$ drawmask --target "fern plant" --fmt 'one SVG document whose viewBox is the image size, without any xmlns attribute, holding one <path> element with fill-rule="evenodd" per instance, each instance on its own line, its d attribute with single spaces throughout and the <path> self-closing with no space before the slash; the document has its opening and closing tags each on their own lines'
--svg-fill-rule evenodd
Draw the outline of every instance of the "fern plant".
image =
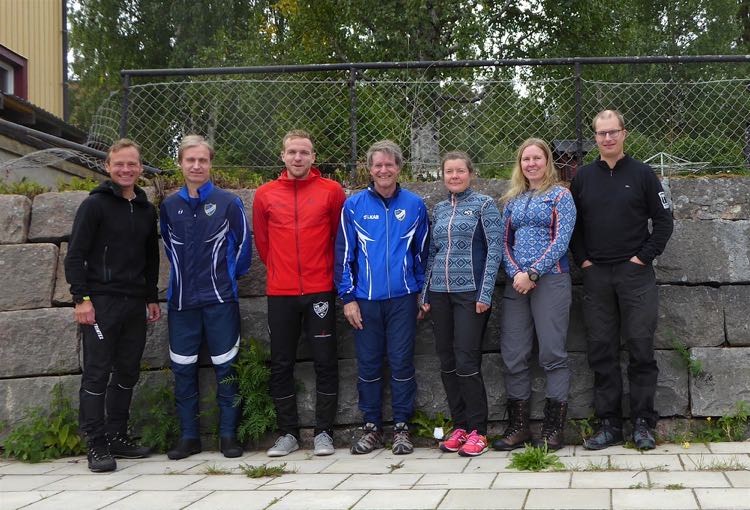
<svg viewBox="0 0 750 510">
<path fill-rule="evenodd" d="M 269 352 L 258 340 L 243 340 L 243 342 L 235 365 L 236 375 L 226 378 L 222 383 L 238 384 L 238 393 L 234 405 L 241 408 L 241 415 L 237 433 L 239 440 L 245 443 L 248 439 L 258 440 L 269 430 L 274 428 L 276 421 L 276 414 L 272 398 L 269 391 L 270 370 L 268 366 Z"/>
<path fill-rule="evenodd" d="M 27 409 L 21 424 L 10 432 L 4 443 L 4 457 L 13 457 L 19 460 L 32 463 L 59 458 L 64 456 L 81 454 L 85 451 L 82 439 L 78 432 L 78 411 L 72 407 L 70 400 L 64 396 L 62 383 L 57 383 L 52 390 L 53 398 L 48 410 L 38 407 Z"/>
<path fill-rule="evenodd" d="M 175 401 L 173 384 L 170 382 L 159 385 L 141 385 L 136 393 L 131 411 L 131 423 L 134 429 L 139 432 L 143 444 L 158 452 L 164 453 L 180 438 L 180 428 L 178 419 L 175 413 Z"/>
<path fill-rule="evenodd" d="M 443 412 L 438 412 L 435 416 L 435 418 L 430 418 L 423 412 L 418 410 L 414 414 L 411 420 L 412 428 L 412 433 L 417 436 L 433 440 L 435 428 L 442 428 L 446 435 L 452 428 L 453 426 L 451 419 L 444 416 Z"/>
</svg>

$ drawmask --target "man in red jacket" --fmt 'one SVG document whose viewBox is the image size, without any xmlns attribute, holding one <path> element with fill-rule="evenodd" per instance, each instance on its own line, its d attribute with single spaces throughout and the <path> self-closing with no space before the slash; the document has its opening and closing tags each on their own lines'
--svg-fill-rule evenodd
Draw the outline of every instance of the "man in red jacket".
<svg viewBox="0 0 750 510">
<path fill-rule="evenodd" d="M 271 370 L 270 391 L 275 403 L 279 439 L 266 453 L 272 457 L 287 455 L 299 448 L 299 426 L 294 376 L 297 346 L 303 326 L 311 348 L 316 374 L 316 420 L 314 446 L 314 455 L 329 455 L 334 453 L 332 429 L 337 409 L 338 367 L 335 325 L 333 270 L 334 244 L 345 194 L 341 186 L 334 181 L 321 177 L 320 171 L 312 166 L 316 158 L 310 134 L 295 129 L 283 137 L 281 158 L 286 165 L 279 178 L 256 189 L 253 207 L 253 227 L 257 251 L 267 270 L 267 299 L 271 352 Z"/>
</svg>

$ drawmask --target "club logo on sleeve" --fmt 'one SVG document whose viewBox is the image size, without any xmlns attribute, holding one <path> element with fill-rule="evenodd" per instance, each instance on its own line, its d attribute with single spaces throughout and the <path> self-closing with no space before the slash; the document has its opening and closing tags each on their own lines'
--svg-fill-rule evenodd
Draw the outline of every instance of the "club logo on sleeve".
<svg viewBox="0 0 750 510">
<path fill-rule="evenodd" d="M 394 212 L 395 217 L 398 221 L 402 221 L 405 219 L 406 215 L 406 211 L 403 209 L 396 209 Z"/>
<path fill-rule="evenodd" d="M 659 195 L 663 208 L 665 209 L 669 209 L 669 205 L 668 201 L 666 197 L 666 193 L 662 191 L 657 194 Z"/>
<path fill-rule="evenodd" d="M 326 317 L 327 313 L 329 309 L 329 303 L 327 302 L 316 302 L 318 303 L 313 303 L 313 309 L 314 311 L 321 319 Z"/>
<path fill-rule="evenodd" d="M 211 216 L 215 213 L 217 208 L 216 204 L 210 203 L 206 203 L 204 206 L 204 211 L 207 216 Z"/>
</svg>

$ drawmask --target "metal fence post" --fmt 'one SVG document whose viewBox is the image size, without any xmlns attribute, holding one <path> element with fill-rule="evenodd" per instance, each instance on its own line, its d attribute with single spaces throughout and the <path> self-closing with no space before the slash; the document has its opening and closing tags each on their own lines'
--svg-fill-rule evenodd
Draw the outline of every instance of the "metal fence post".
<svg viewBox="0 0 750 510">
<path fill-rule="evenodd" d="M 575 80 L 575 118 L 576 140 L 576 169 L 583 163 L 583 134 L 582 91 L 581 68 L 580 62 L 576 62 L 574 66 Z"/>
<path fill-rule="evenodd" d="M 119 134 L 120 138 L 125 138 L 127 135 L 128 113 L 129 107 L 129 101 L 130 83 L 131 79 L 129 73 L 123 73 L 123 96 L 121 110 L 121 115 L 119 129 Z"/>
<path fill-rule="evenodd" d="M 349 170 L 350 176 L 354 177 L 357 167 L 357 96 L 356 89 L 357 69 L 353 67 L 350 70 L 349 84 L 350 110 L 349 120 L 350 122 L 350 155 Z"/>
</svg>

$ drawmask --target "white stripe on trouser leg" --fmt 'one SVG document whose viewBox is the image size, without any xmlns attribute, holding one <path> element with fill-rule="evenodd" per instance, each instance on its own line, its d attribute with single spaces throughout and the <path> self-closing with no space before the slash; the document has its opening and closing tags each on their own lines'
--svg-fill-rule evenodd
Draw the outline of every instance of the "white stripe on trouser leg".
<svg viewBox="0 0 750 510">
<path fill-rule="evenodd" d="M 170 348 L 170 360 L 176 364 L 185 365 L 193 364 L 197 363 L 198 355 L 186 356 L 181 355 L 174 353 Z"/>
<path fill-rule="evenodd" d="M 392 379 L 398 382 L 405 382 L 413 379 L 415 377 L 413 376 L 412 376 L 408 378 L 404 379 L 400 379 L 392 376 Z"/>
<path fill-rule="evenodd" d="M 470 374 L 455 374 L 459 377 L 471 377 L 476 375 L 480 373 L 478 371 Z"/>
<path fill-rule="evenodd" d="M 240 342 L 240 338 L 238 334 L 237 340 L 233 347 L 225 353 L 217 356 L 211 356 L 211 358 L 213 365 L 220 365 L 230 361 L 237 355 L 239 347 Z"/>
<path fill-rule="evenodd" d="M 365 379 L 361 377 L 359 377 L 359 380 L 363 382 L 368 383 L 375 382 L 381 379 L 381 377 L 378 377 L 374 379 L 370 380 Z"/>
</svg>

